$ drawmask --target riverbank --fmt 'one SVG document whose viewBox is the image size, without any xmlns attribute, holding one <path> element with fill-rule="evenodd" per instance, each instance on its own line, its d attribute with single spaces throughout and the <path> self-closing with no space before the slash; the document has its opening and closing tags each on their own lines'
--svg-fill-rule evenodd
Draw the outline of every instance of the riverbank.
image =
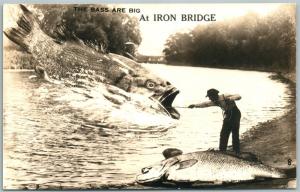
<svg viewBox="0 0 300 192">
<path fill-rule="evenodd" d="M 294 167 L 296 167 L 296 110 L 293 106 L 286 114 L 279 118 L 272 120 L 259 124 L 255 127 L 250 130 L 243 135 L 241 141 L 241 150 L 244 151 L 251 152 L 257 155 L 258 158 L 265 164 L 275 167 L 287 169 Z"/>
<path fill-rule="evenodd" d="M 284 81 L 288 84 L 293 96 L 290 103 L 287 107 L 287 112 L 282 116 L 266 122 L 259 124 L 251 129 L 247 132 L 242 135 L 241 142 L 241 150 L 244 151 L 251 152 L 257 155 L 260 160 L 265 164 L 275 167 L 289 169 L 296 166 L 296 106 L 295 79 L 295 75 L 282 74 L 278 74 L 270 78 L 277 80 Z"/>
</svg>

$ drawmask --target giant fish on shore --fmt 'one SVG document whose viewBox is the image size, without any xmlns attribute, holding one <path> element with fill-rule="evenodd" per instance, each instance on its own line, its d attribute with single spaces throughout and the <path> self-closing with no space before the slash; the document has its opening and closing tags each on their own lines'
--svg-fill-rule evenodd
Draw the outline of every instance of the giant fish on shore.
<svg viewBox="0 0 300 192">
<path fill-rule="evenodd" d="M 146 102 L 140 102 L 142 110 L 147 110 L 170 116 L 174 119 L 179 119 L 180 115 L 175 108 L 172 107 L 172 103 L 179 91 L 167 81 L 160 78 L 146 69 L 140 64 L 132 60 L 117 54 L 106 54 L 97 52 L 93 49 L 79 42 L 58 42 L 43 32 L 40 26 L 39 21 L 35 15 L 23 5 L 19 5 L 22 11 L 22 15 L 17 22 L 17 27 L 4 31 L 5 35 L 12 41 L 23 48 L 34 57 L 36 63 L 35 68 L 37 75 L 51 82 L 65 85 L 69 87 L 75 87 L 88 88 L 97 86 L 100 83 L 106 85 L 108 92 L 98 94 L 104 94 L 105 98 L 118 105 L 133 99 L 132 95 L 140 95 L 144 97 Z M 146 103 L 152 103 L 147 106 Z"/>
<path fill-rule="evenodd" d="M 136 181 L 141 184 L 149 184 L 159 182 L 190 183 L 210 183 L 214 184 L 231 183 L 254 180 L 258 178 L 284 178 L 287 176 L 278 169 L 267 166 L 257 162 L 250 161 L 243 159 L 217 151 L 199 151 L 185 154 L 176 153 L 170 157 L 156 164 L 146 167 L 142 169 L 142 174 L 140 174 L 136 177 Z M 178 152 L 179 150 L 174 151 Z"/>
</svg>

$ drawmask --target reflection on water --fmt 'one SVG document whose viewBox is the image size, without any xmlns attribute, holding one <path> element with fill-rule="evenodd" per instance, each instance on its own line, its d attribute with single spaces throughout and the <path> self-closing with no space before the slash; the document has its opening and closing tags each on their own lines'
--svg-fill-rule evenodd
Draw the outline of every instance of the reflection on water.
<svg viewBox="0 0 300 192">
<path fill-rule="evenodd" d="M 220 109 L 216 107 L 197 109 L 178 108 L 182 118 L 171 126 L 161 126 L 157 127 L 150 124 L 154 118 L 158 121 L 168 121 L 163 117 L 151 117 L 148 121 L 145 115 L 132 112 L 125 114 L 115 110 L 113 118 L 120 118 L 120 125 L 111 127 L 97 122 L 93 124 L 93 119 L 110 118 L 105 116 L 104 110 L 113 110 L 107 106 L 103 109 L 97 109 L 98 105 L 94 103 L 88 104 L 86 97 L 79 98 L 79 94 L 55 85 L 29 80 L 30 72 L 5 72 L 4 73 L 4 126 L 3 130 L 4 142 L 4 178 L 3 182 L 6 189 L 19 189 L 32 184 L 38 184 L 44 186 L 57 186 L 86 188 L 91 185 L 131 183 L 141 168 L 162 159 L 161 151 L 169 146 L 179 148 L 186 152 L 205 149 L 218 146 L 219 133 L 222 122 L 222 114 Z M 243 99 L 237 102 L 242 114 L 240 133 L 244 132 L 258 123 L 280 116 L 284 112 L 291 95 L 285 84 L 272 81 L 268 77 L 269 73 L 186 67 L 173 67 L 161 65 L 148 65 L 149 68 L 174 84 L 181 92 L 175 100 L 173 106 L 184 106 L 206 100 L 206 90 L 213 87 L 225 93 L 239 93 Z M 146 118 L 145 122 L 149 123 L 149 127 L 122 126 L 122 119 L 131 117 L 141 115 L 137 119 Z M 78 96 L 76 101 L 69 100 L 75 96 Z"/>
</svg>

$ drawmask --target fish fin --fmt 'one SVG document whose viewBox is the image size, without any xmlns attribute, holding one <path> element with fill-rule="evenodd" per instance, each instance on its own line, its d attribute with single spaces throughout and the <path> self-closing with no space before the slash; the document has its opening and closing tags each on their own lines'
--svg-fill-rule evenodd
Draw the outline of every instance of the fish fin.
<svg viewBox="0 0 300 192">
<path fill-rule="evenodd" d="M 127 101 L 122 97 L 117 95 L 115 96 L 113 95 L 103 94 L 104 97 L 111 102 L 117 105 L 121 105 L 125 103 Z"/>
<path fill-rule="evenodd" d="M 36 66 L 35 69 L 35 71 L 38 76 L 38 78 L 44 79 L 46 81 L 54 84 L 58 84 L 62 83 L 49 77 L 47 73 L 44 68 L 40 66 Z"/>
<path fill-rule="evenodd" d="M 166 149 L 162 152 L 164 157 L 166 158 L 164 159 L 166 159 L 180 155 L 183 153 L 180 149 L 174 148 L 168 148 Z"/>
<path fill-rule="evenodd" d="M 23 12 L 23 13 L 17 22 L 18 27 L 14 28 L 14 27 L 7 29 L 9 30 L 4 31 L 4 33 L 8 38 L 9 39 L 30 53 L 28 46 L 26 43 L 26 37 L 30 35 L 32 32 L 34 27 L 39 26 L 38 24 L 38 20 L 34 17 L 33 13 L 27 9 L 24 5 L 20 4 L 20 7 Z"/>
<path fill-rule="evenodd" d="M 43 67 L 39 66 L 35 66 L 35 68 L 34 69 L 36 74 L 34 75 L 29 76 L 29 79 L 44 79 L 45 75 L 45 71 Z"/>
<path fill-rule="evenodd" d="M 74 41 L 82 46 L 87 46 L 83 40 L 78 37 L 75 33 L 76 32 L 72 32 L 71 35 Z"/>
<path fill-rule="evenodd" d="M 39 78 L 44 78 L 45 76 L 45 72 L 44 68 L 40 66 L 36 66 L 34 69 L 36 74 L 37 74 Z"/>
<path fill-rule="evenodd" d="M 36 75 L 32 75 L 28 77 L 30 80 L 33 79 L 37 79 L 38 77 Z"/>
<path fill-rule="evenodd" d="M 176 169 L 178 170 L 188 168 L 192 166 L 198 162 L 198 160 L 194 159 L 190 159 L 188 160 L 182 161 L 177 164 L 179 164 L 179 168 Z"/>
<path fill-rule="evenodd" d="M 123 97 L 128 101 L 132 100 L 131 99 L 130 95 L 122 89 L 119 88 L 114 86 L 107 86 L 107 88 L 108 92 L 119 95 Z"/>
</svg>

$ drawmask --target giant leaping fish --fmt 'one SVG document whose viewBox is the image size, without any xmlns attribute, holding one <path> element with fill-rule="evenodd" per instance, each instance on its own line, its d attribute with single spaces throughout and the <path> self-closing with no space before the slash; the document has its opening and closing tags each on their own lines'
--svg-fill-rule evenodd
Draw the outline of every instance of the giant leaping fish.
<svg viewBox="0 0 300 192">
<path fill-rule="evenodd" d="M 35 63 L 34 67 L 37 75 L 51 82 L 63 84 L 67 86 L 78 87 L 92 87 L 100 83 L 106 84 L 112 96 L 106 96 L 107 99 L 117 104 L 121 103 L 113 97 L 113 94 L 120 96 L 127 101 L 131 99 L 130 96 L 132 94 L 145 96 L 152 103 L 151 108 L 162 114 L 168 115 L 174 119 L 179 119 L 180 115 L 175 108 L 172 107 L 172 103 L 179 91 L 169 82 L 157 76 L 149 71 L 140 64 L 126 57 L 112 53 L 108 54 L 98 52 L 80 42 L 59 42 L 46 34 L 40 27 L 40 22 L 34 13 L 30 11 L 26 6 L 20 5 L 22 11 L 22 15 L 17 22 L 17 27 L 11 28 L 4 32 L 9 39 L 21 47 L 33 56 Z"/>
</svg>

